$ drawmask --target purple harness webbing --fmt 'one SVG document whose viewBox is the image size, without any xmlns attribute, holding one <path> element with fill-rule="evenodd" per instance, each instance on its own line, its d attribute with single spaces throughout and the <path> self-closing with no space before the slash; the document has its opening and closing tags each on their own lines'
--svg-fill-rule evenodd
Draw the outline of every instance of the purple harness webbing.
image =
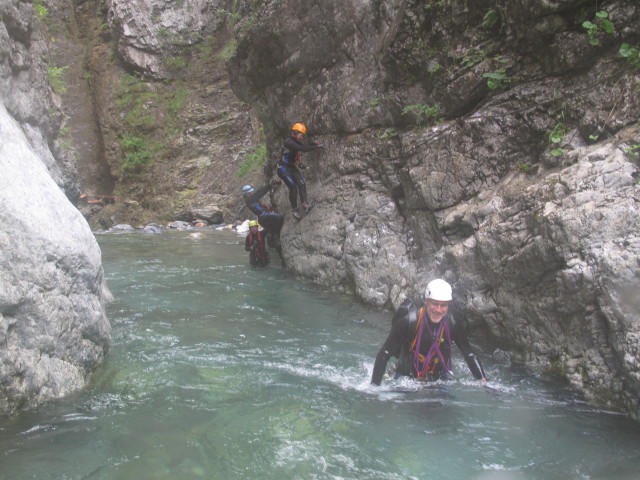
<svg viewBox="0 0 640 480">
<path fill-rule="evenodd" d="M 426 307 L 422 312 L 420 324 L 418 329 L 416 345 L 414 352 L 414 366 L 419 378 L 424 378 L 434 355 L 437 355 L 441 363 L 446 369 L 448 373 L 452 374 L 450 362 L 446 362 L 439 346 L 441 336 L 444 329 L 448 344 L 451 345 L 450 333 L 448 323 L 444 317 L 441 321 L 435 337 L 433 336 L 433 332 L 430 327 L 429 321 L 426 317 Z M 425 324 L 429 335 L 434 339 L 423 363 L 422 368 L 420 368 L 420 349 L 423 330 Z"/>
</svg>

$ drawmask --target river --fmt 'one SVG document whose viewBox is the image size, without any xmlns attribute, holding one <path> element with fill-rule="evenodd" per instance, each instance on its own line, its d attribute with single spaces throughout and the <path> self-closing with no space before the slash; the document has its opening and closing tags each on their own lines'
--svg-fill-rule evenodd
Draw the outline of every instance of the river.
<svg viewBox="0 0 640 480">
<path fill-rule="evenodd" d="M 640 479 L 640 425 L 621 415 L 588 407 L 577 395 L 562 386 L 546 384 L 530 373 L 513 366 L 501 352 L 481 353 L 490 381 L 486 387 L 473 379 L 459 354 L 455 359 L 455 380 L 427 388 L 413 380 L 387 381 L 378 389 L 369 384 L 373 360 L 388 331 L 390 313 L 374 311 L 352 299 L 296 279 L 275 261 L 267 269 L 251 269 L 243 246 L 244 238 L 227 231 L 207 231 L 200 240 L 185 232 L 170 231 L 155 236 L 136 233 L 98 234 L 107 281 L 116 300 L 107 307 L 113 330 L 113 343 L 108 359 L 85 391 L 0 422 L 0 479 L 223 479 L 340 479 L 429 480 Z"/>
</svg>

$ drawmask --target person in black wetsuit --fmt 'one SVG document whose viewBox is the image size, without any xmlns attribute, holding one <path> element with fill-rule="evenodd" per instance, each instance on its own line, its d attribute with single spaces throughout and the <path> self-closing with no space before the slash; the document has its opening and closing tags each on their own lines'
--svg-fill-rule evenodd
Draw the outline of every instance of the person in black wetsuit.
<svg viewBox="0 0 640 480">
<path fill-rule="evenodd" d="M 266 234 L 270 234 L 279 235 L 285 218 L 279 213 L 272 211 L 271 207 L 265 203 L 261 203 L 261 198 L 266 194 L 277 187 L 281 182 L 278 179 L 268 184 L 266 184 L 256 190 L 250 185 L 245 185 L 242 189 L 243 198 L 247 207 L 258 217 L 258 221 L 265 231 Z"/>
<path fill-rule="evenodd" d="M 297 123 L 292 126 L 291 132 L 288 137 L 284 140 L 281 160 L 277 163 L 277 175 L 282 179 L 289 189 L 289 198 L 293 214 L 298 220 L 302 216 L 298 206 L 298 194 L 305 212 L 312 208 L 313 204 L 308 201 L 305 181 L 300 172 L 300 168 L 305 168 L 301 162 L 301 152 L 305 152 L 312 151 L 324 148 L 323 144 L 315 143 L 310 145 L 306 145 L 302 143 L 307 131 L 305 125 Z"/>
<path fill-rule="evenodd" d="M 263 227 L 269 246 L 276 249 L 284 265 L 284 260 L 280 244 L 279 237 L 284 221 L 284 217 L 279 213 L 272 211 L 270 206 L 261 202 L 261 198 L 266 194 L 279 186 L 282 182 L 279 180 L 275 180 L 270 183 L 266 184 L 256 190 L 250 185 L 245 185 L 242 189 L 243 198 L 247 207 L 257 216 L 259 224 Z"/>
<path fill-rule="evenodd" d="M 471 372 L 476 379 L 486 381 L 486 376 L 479 359 L 473 350 L 468 340 L 462 323 L 454 320 L 453 316 L 448 313 L 449 304 L 452 299 L 452 288 L 445 280 L 435 279 L 428 284 L 425 295 L 424 306 L 419 309 L 414 308 L 410 301 L 405 301 L 395 313 L 390 333 L 376 357 L 371 382 L 375 385 L 380 385 L 390 356 L 399 358 L 396 370 L 396 376 L 405 375 L 429 381 L 447 379 L 452 372 L 451 347 L 454 342 L 461 351 Z"/>
<path fill-rule="evenodd" d="M 245 239 L 245 250 L 250 252 L 250 262 L 252 266 L 259 267 L 264 267 L 268 265 L 270 261 L 270 256 L 266 249 L 266 243 L 264 233 L 259 231 L 259 223 L 255 220 L 251 220 L 249 223 L 249 232 Z"/>
</svg>

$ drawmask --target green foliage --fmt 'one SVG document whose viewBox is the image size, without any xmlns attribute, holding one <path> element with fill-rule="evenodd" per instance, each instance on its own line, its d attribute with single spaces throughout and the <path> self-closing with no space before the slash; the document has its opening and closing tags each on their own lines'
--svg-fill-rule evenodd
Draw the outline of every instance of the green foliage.
<svg viewBox="0 0 640 480">
<path fill-rule="evenodd" d="M 158 125 L 158 119 L 150 107 L 160 103 L 157 92 L 148 84 L 131 75 L 126 75 L 122 81 L 118 93 L 119 95 L 116 104 L 118 108 L 124 115 L 125 126 L 130 130 L 137 131 L 149 131 L 155 129 Z"/>
<path fill-rule="evenodd" d="M 551 147 L 554 147 L 550 153 L 552 156 L 557 157 L 563 155 L 564 151 L 560 146 L 560 144 L 563 140 L 568 130 L 566 126 L 562 122 L 558 122 L 548 136 Z"/>
<path fill-rule="evenodd" d="M 626 58 L 629 63 L 633 66 L 640 68 L 640 46 L 632 46 L 627 43 L 623 43 L 619 49 L 619 53 L 622 57 Z"/>
<path fill-rule="evenodd" d="M 614 24 L 608 19 L 608 12 L 604 11 L 597 11 L 593 22 L 589 21 L 582 22 L 582 26 L 586 31 L 589 42 L 592 46 L 596 46 L 600 45 L 602 37 L 606 34 L 612 34 L 615 30 Z"/>
<path fill-rule="evenodd" d="M 460 63 L 467 67 L 471 67 L 486 60 L 488 56 L 484 50 L 473 49 L 469 49 L 465 54 L 462 59 Z"/>
<path fill-rule="evenodd" d="M 48 17 L 48 10 L 45 5 L 43 0 L 34 0 L 33 4 L 33 8 L 35 16 L 41 21 L 45 21 Z"/>
<path fill-rule="evenodd" d="M 175 95 L 169 99 L 168 104 L 168 109 L 171 114 L 175 116 L 181 111 L 185 104 L 188 94 L 188 92 L 186 88 L 182 86 L 179 86 L 176 91 Z"/>
<path fill-rule="evenodd" d="M 482 76 L 487 79 L 487 85 L 490 89 L 505 88 L 509 82 L 510 84 L 511 78 L 507 75 L 506 67 L 503 67 L 492 72 L 484 73 Z"/>
<path fill-rule="evenodd" d="M 237 48 L 237 40 L 233 39 L 226 44 L 218 54 L 219 58 L 226 61 L 233 57 L 235 55 Z"/>
<path fill-rule="evenodd" d="M 382 140 L 388 139 L 391 138 L 398 136 L 398 132 L 393 128 L 387 128 L 389 129 L 385 129 L 382 133 L 378 134 L 378 138 Z"/>
<path fill-rule="evenodd" d="M 415 104 L 404 107 L 402 111 L 402 115 L 413 114 L 416 116 L 418 125 L 422 125 L 426 123 L 437 123 L 441 120 L 441 116 L 440 105 L 436 104 L 432 106 L 428 106 L 424 104 Z"/>
<path fill-rule="evenodd" d="M 124 175 L 135 173 L 139 173 L 144 166 L 148 165 L 151 161 L 153 156 L 150 148 L 143 138 L 132 135 L 125 134 L 119 137 L 119 142 L 124 154 L 124 158 L 121 163 L 121 168 Z"/>
<path fill-rule="evenodd" d="M 70 127 L 65 126 L 60 129 L 58 135 L 58 139 L 59 145 L 61 150 L 66 151 L 70 150 L 72 146 L 72 142 L 71 131 Z"/>
<path fill-rule="evenodd" d="M 64 81 L 64 71 L 69 68 L 68 66 L 60 67 L 56 67 L 55 65 L 51 65 L 48 69 L 48 77 L 49 83 L 52 89 L 56 94 L 60 95 L 68 91 Z"/>
<path fill-rule="evenodd" d="M 486 12 L 483 18 L 482 27 L 488 29 L 492 29 L 500 19 L 498 11 L 494 9 L 490 9 L 490 10 Z"/>
<path fill-rule="evenodd" d="M 433 63 L 429 68 L 429 73 L 434 74 L 444 69 L 444 67 L 438 63 Z"/>
<path fill-rule="evenodd" d="M 517 165 L 520 170 L 524 173 L 528 173 L 532 169 L 532 165 L 526 162 L 518 162 Z"/>
<path fill-rule="evenodd" d="M 254 146 L 253 150 L 246 154 L 236 173 L 237 176 L 241 177 L 264 167 L 265 161 L 267 157 L 267 149 L 265 144 L 263 143 Z"/>
<path fill-rule="evenodd" d="M 176 56 L 168 57 L 164 58 L 163 62 L 169 71 L 175 74 L 181 72 L 188 67 L 188 60 L 184 57 Z"/>
<path fill-rule="evenodd" d="M 447 5 L 447 1 L 446 0 L 442 0 L 432 1 L 427 0 L 425 6 L 424 5 L 425 10 L 428 10 L 438 8 L 442 8 L 446 6 Z"/>
<path fill-rule="evenodd" d="M 632 160 L 637 162 L 640 158 L 640 146 L 639 144 L 635 144 L 630 146 L 623 149 L 626 154 L 627 154 L 628 158 Z M 640 178 L 639 181 L 640 183 Z"/>
</svg>

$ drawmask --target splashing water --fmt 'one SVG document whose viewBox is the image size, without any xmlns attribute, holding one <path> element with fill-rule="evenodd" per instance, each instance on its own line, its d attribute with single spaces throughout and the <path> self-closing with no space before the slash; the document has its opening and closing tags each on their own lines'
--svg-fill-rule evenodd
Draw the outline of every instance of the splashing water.
<svg viewBox="0 0 640 480">
<path fill-rule="evenodd" d="M 473 380 L 461 358 L 455 358 L 455 380 L 427 386 L 409 379 L 386 380 L 380 388 L 369 385 L 373 359 L 388 332 L 390 313 L 372 311 L 349 297 L 337 295 L 297 280 L 279 266 L 252 270 L 241 237 L 229 232 L 209 232 L 200 240 L 184 232 L 167 232 L 153 237 L 135 233 L 98 235 L 108 282 L 116 300 L 107 310 L 113 326 L 113 345 L 107 361 L 84 392 L 0 422 L 0 479 L 393 479 L 475 479 L 479 480 L 572 479 L 632 479 L 640 469 L 640 426 L 626 417 L 588 408 L 579 398 L 562 388 L 545 385 L 529 374 L 516 371 L 490 355 L 482 355 L 492 381 L 486 387 Z"/>
</svg>

